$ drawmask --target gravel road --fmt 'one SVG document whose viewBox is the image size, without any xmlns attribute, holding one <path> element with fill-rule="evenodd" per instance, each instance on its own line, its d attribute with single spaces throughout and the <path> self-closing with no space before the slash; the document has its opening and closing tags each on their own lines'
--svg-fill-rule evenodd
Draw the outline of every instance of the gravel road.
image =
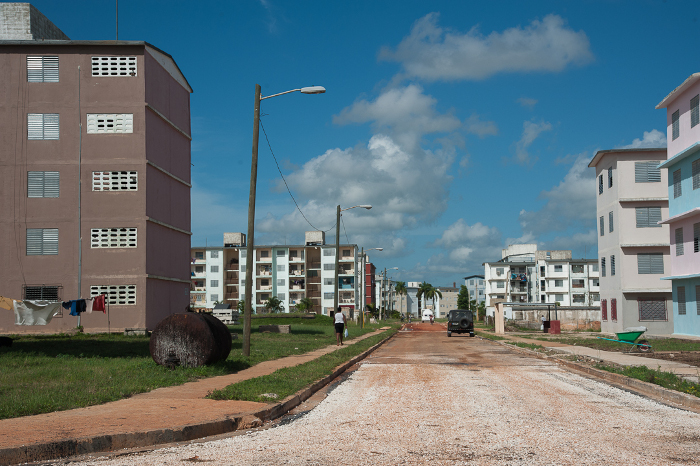
<svg viewBox="0 0 700 466">
<path fill-rule="evenodd" d="M 179 465 L 202 462 L 208 465 L 331 465 L 348 464 L 369 465 L 420 464 L 519 465 L 700 464 L 700 415 L 674 408 L 568 372 L 551 363 L 516 353 L 489 341 L 461 336 L 448 339 L 438 326 L 416 325 L 416 331 L 402 333 L 375 353 L 313 410 L 291 422 L 277 427 L 219 440 L 119 457 L 102 457 L 71 465 Z"/>
</svg>

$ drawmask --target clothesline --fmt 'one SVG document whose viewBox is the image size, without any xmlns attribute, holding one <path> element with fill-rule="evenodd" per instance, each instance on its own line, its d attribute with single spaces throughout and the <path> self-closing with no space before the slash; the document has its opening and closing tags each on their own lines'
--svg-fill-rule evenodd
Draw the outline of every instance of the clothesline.
<svg viewBox="0 0 700 466">
<path fill-rule="evenodd" d="M 78 316 L 83 313 L 91 313 L 94 311 L 106 313 L 106 296 L 103 294 L 86 299 L 72 300 L 63 302 L 57 301 L 56 302 L 41 300 L 16 300 L 9 298 L 0 296 L 0 307 L 7 310 L 13 310 L 15 315 L 15 325 L 47 325 L 54 317 L 62 312 L 61 308 L 70 309 L 70 315 L 74 316 Z"/>
</svg>

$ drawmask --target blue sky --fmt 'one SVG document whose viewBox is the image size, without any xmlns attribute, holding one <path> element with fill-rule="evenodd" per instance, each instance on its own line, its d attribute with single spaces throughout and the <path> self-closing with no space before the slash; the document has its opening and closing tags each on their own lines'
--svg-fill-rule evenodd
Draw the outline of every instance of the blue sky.
<svg viewBox="0 0 700 466">
<path fill-rule="evenodd" d="M 120 0 L 119 5 L 119 39 L 147 41 L 172 55 L 192 86 L 192 245 L 221 245 L 223 232 L 246 232 L 255 84 L 261 84 L 263 96 L 311 85 L 327 87 L 326 95 L 289 94 L 262 101 L 262 122 L 279 165 L 302 211 L 315 227 L 326 230 L 334 226 L 336 205 L 373 204 L 373 210 L 354 209 L 344 213 L 340 240 L 385 251 L 370 253 L 377 268 L 398 267 L 394 279 L 446 285 L 483 271 L 482 262 L 500 259 L 501 248 L 513 243 L 538 242 L 542 248 L 571 249 L 575 257 L 596 257 L 594 172 L 586 166 L 597 150 L 624 147 L 665 147 L 665 110 L 654 110 L 655 105 L 699 67 L 700 5 L 697 1 L 541 1 L 537 2 L 375 1 L 338 2 L 259 0 L 185 2 Z M 304 231 L 312 229 L 298 212 L 281 179 L 266 140 L 261 131 L 255 244 L 301 244 Z M 32 3 L 74 40 L 115 39 L 114 1 L 43 0 Z M 326 239 L 333 243 L 335 230 L 329 230 Z"/>
</svg>

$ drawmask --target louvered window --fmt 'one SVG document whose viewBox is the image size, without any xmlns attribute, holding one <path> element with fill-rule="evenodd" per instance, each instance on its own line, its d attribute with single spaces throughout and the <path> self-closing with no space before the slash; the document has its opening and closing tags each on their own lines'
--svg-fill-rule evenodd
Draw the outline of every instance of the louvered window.
<svg viewBox="0 0 700 466">
<path fill-rule="evenodd" d="M 615 263 L 615 257 L 616 256 L 612 255 L 610 257 L 610 268 L 611 276 L 614 276 L 616 272 Z"/>
<path fill-rule="evenodd" d="M 286 293 L 277 293 L 277 297 L 280 301 L 284 301 L 286 298 Z"/>
<path fill-rule="evenodd" d="M 334 278 L 324 278 L 324 280 L 323 284 L 326 285 L 333 285 L 334 281 Z"/>
<path fill-rule="evenodd" d="M 638 299 L 639 321 L 667 321 L 666 308 L 666 301 L 663 299 Z"/>
<path fill-rule="evenodd" d="M 325 248 L 323 251 L 323 255 L 326 256 L 334 256 L 335 254 L 335 249 L 329 248 Z"/>
<path fill-rule="evenodd" d="M 27 174 L 27 197 L 32 198 L 59 198 L 59 172 L 29 171 Z"/>
<path fill-rule="evenodd" d="M 26 231 L 26 255 L 58 255 L 58 229 L 34 229 L 28 228 Z"/>
<path fill-rule="evenodd" d="M 661 220 L 661 207 L 635 207 L 636 221 L 636 228 L 659 228 L 662 226 L 657 223 Z"/>
<path fill-rule="evenodd" d="M 59 82 L 59 63 L 58 56 L 27 56 L 27 82 Z"/>
<path fill-rule="evenodd" d="M 635 183 L 656 182 L 661 182 L 661 175 L 659 166 L 660 162 L 656 161 L 652 161 L 648 162 L 635 162 Z"/>
<path fill-rule="evenodd" d="M 606 268 L 605 257 L 603 257 L 600 259 L 601 263 L 600 267 L 601 269 L 601 277 L 606 277 Z"/>
<path fill-rule="evenodd" d="M 693 249 L 694 253 L 698 253 L 700 250 L 700 221 L 699 223 L 695 223 L 693 226 Z"/>
<path fill-rule="evenodd" d="M 678 139 L 679 135 L 679 110 L 676 110 L 672 115 L 672 140 Z"/>
<path fill-rule="evenodd" d="M 332 292 L 324 292 L 324 299 L 334 299 L 334 293 Z"/>
<path fill-rule="evenodd" d="M 601 305 L 601 318 L 603 321 L 607 321 L 608 320 L 607 311 L 607 300 L 605 299 L 603 299 L 600 301 Z"/>
<path fill-rule="evenodd" d="M 678 313 L 680 315 L 686 315 L 686 305 L 685 286 L 678 286 L 676 292 L 676 297 Z"/>
<path fill-rule="evenodd" d="M 91 248 L 137 248 L 137 228 L 105 228 L 103 229 L 91 229 Z"/>
<path fill-rule="evenodd" d="M 599 194 L 602 194 L 603 192 L 604 185 L 603 182 L 603 177 L 602 173 L 599 177 Z"/>
<path fill-rule="evenodd" d="M 664 274 L 663 257 L 663 253 L 649 253 L 643 254 L 639 253 L 641 254 L 637 254 L 638 264 L 638 274 Z"/>
<path fill-rule="evenodd" d="M 53 301 L 61 301 L 62 285 L 56 285 L 50 286 L 44 285 L 24 285 L 23 299 L 28 300 Z M 62 317 L 62 311 L 60 314 L 54 317 Z"/>
<path fill-rule="evenodd" d="M 87 134 L 133 133 L 133 114 L 87 114 Z"/>
<path fill-rule="evenodd" d="M 219 268 L 218 264 L 217 266 L 212 265 L 210 268 L 210 271 L 213 273 L 217 273 L 219 272 Z"/>
<path fill-rule="evenodd" d="M 324 264 L 324 270 L 335 270 L 335 264 Z"/>
<path fill-rule="evenodd" d="M 111 305 L 136 305 L 136 285 L 98 285 L 90 287 L 90 294 L 92 298 L 102 294 L 106 295 L 106 302 Z"/>
<path fill-rule="evenodd" d="M 92 76 L 112 77 L 129 76 L 137 76 L 137 58 L 134 56 L 101 56 L 103 57 L 96 56 L 92 58 Z"/>
<path fill-rule="evenodd" d="M 219 280 L 210 280 L 210 287 L 215 288 L 219 287 Z"/>
<path fill-rule="evenodd" d="M 613 171 L 612 166 L 610 169 L 609 167 L 607 171 L 608 175 L 608 188 L 611 188 L 613 185 Z"/>
<path fill-rule="evenodd" d="M 600 236 L 604 236 L 604 218 L 602 215 L 600 218 Z"/>
<path fill-rule="evenodd" d="M 676 256 L 679 256 L 684 255 L 683 232 L 683 228 L 678 228 L 676 229 L 675 230 L 675 248 Z"/>
<path fill-rule="evenodd" d="M 285 272 L 285 265 L 277 265 L 277 271 L 280 272 Z"/>
<path fill-rule="evenodd" d="M 691 129 L 700 123 L 700 95 L 697 95 L 691 99 L 690 103 L 691 125 Z"/>
<path fill-rule="evenodd" d="M 284 287 L 285 285 L 285 279 L 277 279 L 277 286 Z"/>
<path fill-rule="evenodd" d="M 58 140 L 59 138 L 60 127 L 59 122 L 59 114 L 27 114 L 28 140 Z"/>
<path fill-rule="evenodd" d="M 700 285 L 696 285 L 695 288 L 695 295 L 696 311 L 697 315 L 700 315 Z"/>
<path fill-rule="evenodd" d="M 673 172 L 673 182 L 674 198 L 678 198 L 682 195 L 681 178 L 681 171 L 680 169 Z"/>
<path fill-rule="evenodd" d="M 700 159 L 698 159 L 692 162 L 692 182 L 693 190 L 698 189 L 700 189 Z"/>
<path fill-rule="evenodd" d="M 613 215 L 613 211 L 609 212 L 609 232 L 613 232 L 614 230 Z"/>
<path fill-rule="evenodd" d="M 612 299 L 611 300 L 610 305 L 611 321 L 616 322 L 617 320 L 617 314 L 616 299 L 614 298 Z"/>
<path fill-rule="evenodd" d="M 138 179 L 136 171 L 101 171 L 99 172 L 92 172 L 92 191 L 138 191 Z"/>
</svg>

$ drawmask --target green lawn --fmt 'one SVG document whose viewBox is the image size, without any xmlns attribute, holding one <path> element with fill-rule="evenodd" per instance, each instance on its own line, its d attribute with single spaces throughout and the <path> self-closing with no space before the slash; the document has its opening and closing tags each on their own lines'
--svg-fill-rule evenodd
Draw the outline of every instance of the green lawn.
<svg viewBox="0 0 700 466">
<path fill-rule="evenodd" d="M 160 387 L 177 385 L 200 378 L 229 374 L 247 368 L 260 362 L 296 354 L 301 354 L 335 343 L 335 334 L 331 317 L 318 316 L 314 320 L 297 318 L 281 319 L 254 319 L 252 323 L 250 358 L 242 355 L 242 324 L 230 327 L 232 333 L 238 334 L 238 338 L 233 341 L 232 350 L 227 360 L 205 367 L 168 369 L 154 363 L 149 352 L 149 338 L 144 336 L 126 336 L 119 334 L 90 334 L 38 336 L 14 336 L 13 347 L 0 347 L 0 419 L 10 418 L 88 406 L 113 401 Z M 271 323 L 291 324 L 292 334 L 258 333 L 258 326 Z M 349 327 L 350 338 L 375 330 L 385 324 L 365 325 L 365 330 L 351 323 Z"/>
<path fill-rule="evenodd" d="M 662 386 L 662 387 L 689 394 L 700 398 L 700 384 L 694 383 L 686 380 L 673 373 L 650 369 L 645 366 L 633 366 L 621 368 L 600 364 L 594 366 L 599 369 L 623 375 L 640 380 Z"/>
<path fill-rule="evenodd" d="M 584 346 L 598 350 L 625 352 L 630 350 L 631 345 L 623 343 L 595 338 L 574 336 L 564 336 L 556 338 L 536 337 L 535 340 L 550 341 L 571 345 Z M 696 342 L 672 338 L 654 339 L 646 338 L 651 345 L 654 351 L 700 351 L 700 342 Z M 643 334 L 639 340 L 645 339 Z M 613 337 L 604 337 L 607 338 L 615 338 Z"/>
</svg>

